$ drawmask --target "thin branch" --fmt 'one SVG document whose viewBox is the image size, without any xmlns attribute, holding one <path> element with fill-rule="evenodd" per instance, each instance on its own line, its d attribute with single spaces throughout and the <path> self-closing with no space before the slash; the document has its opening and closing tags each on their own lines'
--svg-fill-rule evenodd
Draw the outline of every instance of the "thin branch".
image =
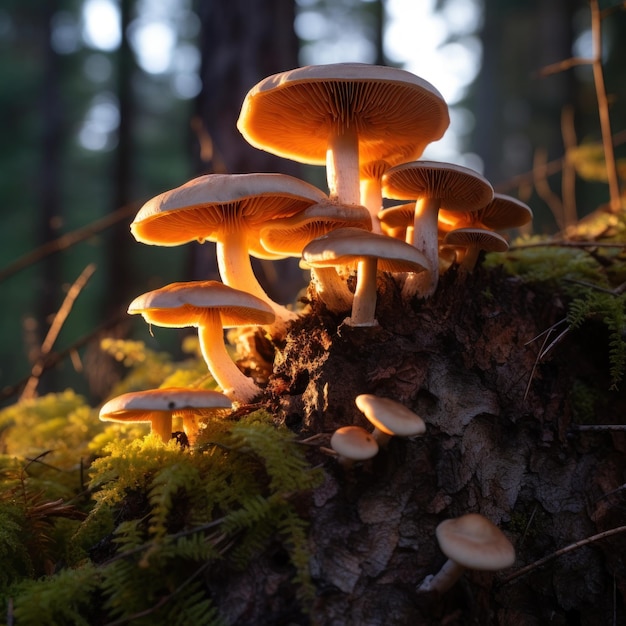
<svg viewBox="0 0 626 626">
<path fill-rule="evenodd" d="M 507 584 L 541 566 L 552 560 L 577 549 L 595 542 L 621 533 L 626 532 L 626 526 L 621 526 L 594 535 L 576 542 L 558 550 L 528 565 L 517 570 L 503 579 L 501 585 Z"/>
<path fill-rule="evenodd" d="M 96 270 L 96 265 L 92 263 L 87 265 L 73 284 L 68 291 L 60 308 L 55 316 L 41 347 L 39 355 L 31 371 L 31 375 L 26 384 L 20 398 L 22 400 L 31 399 L 35 397 L 39 380 L 44 370 L 45 361 L 47 356 L 50 352 L 73 306 L 76 299 Z"/>
<path fill-rule="evenodd" d="M 46 243 L 19 258 L 4 268 L 0 270 L 0 282 L 15 274 L 56 253 L 64 250 L 93 236 L 135 213 L 137 209 L 137 204 L 131 204 L 120 208 L 100 219 L 66 234 L 52 241 Z"/>
<path fill-rule="evenodd" d="M 604 78 L 602 62 L 602 19 L 598 0 L 590 0 L 592 37 L 594 51 L 592 67 L 600 120 L 602 138 L 610 195 L 610 205 L 613 213 L 617 213 L 621 208 L 621 201 L 616 161 L 613 147 L 609 107 Z"/>
</svg>

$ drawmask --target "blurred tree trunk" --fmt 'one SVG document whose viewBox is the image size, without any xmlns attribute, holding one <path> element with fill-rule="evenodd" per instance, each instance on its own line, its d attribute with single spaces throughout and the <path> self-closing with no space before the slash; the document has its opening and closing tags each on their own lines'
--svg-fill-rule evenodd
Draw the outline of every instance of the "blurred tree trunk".
<svg viewBox="0 0 626 626">
<path fill-rule="evenodd" d="M 117 55 L 117 93 L 119 109 L 119 124 L 117 137 L 118 141 L 114 159 L 114 190 L 112 211 L 128 204 L 133 197 L 132 184 L 134 173 L 134 146 L 133 129 L 135 122 L 135 105 L 133 93 L 133 78 L 135 63 L 127 33 L 133 10 L 133 0 L 121 0 L 120 5 L 122 39 Z M 130 247 L 134 244 L 129 236 L 127 219 L 116 223 L 111 230 L 110 250 L 114 251 L 109 257 L 107 298 L 110 298 L 110 313 L 116 313 L 121 306 L 125 307 L 133 292 L 134 279 L 130 257 Z"/>
<path fill-rule="evenodd" d="M 295 5 L 294 0 L 271 0 L 261 3 L 250 0 L 211 0 L 198 3 L 197 11 L 201 22 L 200 50 L 202 59 L 201 76 L 203 86 L 197 101 L 197 113 L 193 127 L 198 155 L 198 173 L 235 173 L 278 172 L 301 177 L 302 169 L 300 165 L 254 148 L 247 143 L 236 128 L 236 123 L 245 94 L 258 82 L 269 75 L 297 67 L 299 44 L 294 31 Z M 272 274 L 268 274 L 269 264 L 254 262 L 254 269 L 270 296 L 281 301 L 290 301 L 302 284 L 302 275 L 295 260 L 289 260 L 271 264 Z M 213 244 L 208 244 L 196 249 L 191 272 L 194 278 L 217 278 Z"/>
<path fill-rule="evenodd" d="M 42 85 L 39 104 L 42 129 L 41 160 L 38 178 L 40 205 L 40 221 L 38 227 L 38 245 L 44 245 L 58 237 L 62 220 L 62 210 L 60 185 L 62 162 L 61 156 L 63 119 L 60 90 L 60 57 L 52 46 L 52 18 L 59 8 L 57 2 L 49 2 L 42 13 L 41 26 L 41 40 L 44 44 L 43 57 Z M 40 265 L 41 286 L 38 292 L 39 301 L 35 308 L 38 313 L 37 326 L 40 330 L 37 335 L 38 346 L 30 346 L 31 350 L 38 350 L 46 334 L 52 316 L 59 306 L 60 266 L 60 258 L 53 254 L 46 262 Z M 54 380 L 50 376 L 45 381 L 48 388 L 53 388 Z"/>
<path fill-rule="evenodd" d="M 496 186 L 517 175 L 532 170 L 536 150 L 544 150 L 547 159 L 559 158 L 564 151 L 560 121 L 563 107 L 575 104 L 577 89 L 575 72 L 568 71 L 542 78 L 538 74 L 544 67 L 572 56 L 575 14 L 587 3 L 558 0 L 548 3 L 515 3 L 486 0 L 484 4 L 484 21 L 480 36 L 483 49 L 481 70 L 475 85 L 473 108 L 476 118 L 474 149 L 484 161 L 484 173 Z M 545 209 L 545 218 L 540 214 L 535 221 L 538 231 L 546 224 L 554 228 L 555 218 Z M 560 196 L 559 177 L 550 180 L 554 192 Z"/>
</svg>

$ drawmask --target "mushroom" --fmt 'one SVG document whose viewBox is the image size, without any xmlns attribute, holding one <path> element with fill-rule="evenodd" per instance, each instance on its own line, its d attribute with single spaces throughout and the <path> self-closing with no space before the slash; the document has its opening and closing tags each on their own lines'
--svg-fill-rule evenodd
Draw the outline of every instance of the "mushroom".
<svg viewBox="0 0 626 626">
<path fill-rule="evenodd" d="M 198 417 L 217 412 L 224 413 L 232 409 L 232 401 L 224 394 L 211 390 L 180 388 L 175 387 L 139 391 L 126 393 L 109 400 L 100 408 L 99 417 L 101 421 L 122 422 L 151 422 L 151 429 L 165 444 L 171 439 L 173 418 L 182 418 L 184 432 L 192 445 L 198 430 Z"/>
<path fill-rule="evenodd" d="M 208 368 L 217 383 L 231 400 L 246 403 L 261 393 L 261 389 L 237 367 L 226 349 L 222 328 L 258 324 L 271 324 L 275 318 L 272 308 L 259 298 L 216 281 L 193 281 L 173 283 L 141 295 L 134 299 L 128 307 L 128 314 L 141 314 L 147 323 L 169 328 L 197 327 L 201 351 Z"/>
<path fill-rule="evenodd" d="M 379 445 L 369 432 L 358 426 L 351 425 L 342 427 L 336 430 L 331 437 L 330 442 L 330 446 L 337 455 L 339 463 L 346 469 L 350 468 L 355 462 L 367 460 L 375 456 L 379 450 Z"/>
<path fill-rule="evenodd" d="M 348 206 L 329 199 L 308 208 L 292 217 L 271 220 L 260 231 L 260 242 L 268 251 L 278 254 L 300 257 L 303 249 L 310 241 L 335 229 L 345 227 L 354 227 L 370 231 L 372 227 L 370 212 L 364 207 L 356 205 Z M 353 296 L 346 283 L 333 267 L 309 267 L 317 294 L 331 312 L 337 313 L 349 310 L 352 304 Z"/>
<path fill-rule="evenodd" d="M 422 418 L 402 404 L 392 399 L 369 394 L 360 394 L 355 399 L 356 405 L 374 427 L 372 435 L 381 447 L 385 447 L 392 436 L 407 437 L 414 437 L 424 434 L 426 426 Z"/>
<path fill-rule="evenodd" d="M 491 202 L 484 207 L 475 212 L 452 213 L 443 208 L 439 213 L 439 227 L 446 232 L 459 228 L 471 227 L 488 229 L 497 231 L 522 227 L 533 220 L 533 212 L 526 204 L 514 197 L 499 193 L 495 193 Z"/>
<path fill-rule="evenodd" d="M 452 587 L 466 569 L 495 571 L 509 567 L 515 562 L 515 550 L 512 544 L 497 526 L 480 514 L 470 513 L 460 517 L 443 521 L 436 527 L 436 535 L 441 550 L 449 558 L 437 574 L 426 577 L 417 591 L 442 594 Z"/>
<path fill-rule="evenodd" d="M 452 164 L 429 161 L 417 161 L 396 166 L 388 170 L 383 177 L 383 193 L 385 197 L 403 200 L 417 199 L 415 205 L 413 232 L 413 245 L 425 255 L 431 266 L 431 272 L 420 279 L 406 282 L 403 292 L 406 298 L 418 294 L 422 297 L 428 297 L 435 291 L 438 281 L 438 213 L 440 208 L 445 208 L 449 211 L 475 211 L 487 205 L 493 198 L 493 188 L 485 178 L 471 169 Z"/>
<path fill-rule="evenodd" d="M 449 123 L 448 109 L 443 97 L 430 83 L 404 70 L 396 68 L 356 63 L 339 63 L 326 65 L 311 65 L 269 76 L 252 88 L 245 97 L 237 124 L 239 130 L 251 145 L 282 157 L 309 164 L 326 165 L 327 179 L 330 196 L 346 204 L 364 204 L 371 210 L 373 225 L 381 204 L 361 201 L 360 180 L 360 165 L 381 162 L 385 167 L 418 158 L 428 144 L 441 138 Z"/>
<path fill-rule="evenodd" d="M 505 238 L 493 231 L 482 228 L 460 228 L 447 233 L 444 239 L 444 245 L 448 245 L 465 250 L 456 258 L 460 258 L 460 264 L 463 269 L 469 272 L 473 271 L 481 251 L 492 252 L 505 252 L 509 247 Z"/>
<path fill-rule="evenodd" d="M 227 285 L 247 292 L 263 300 L 272 307 L 278 320 L 285 322 L 295 319 L 296 315 L 270 298 L 258 282 L 251 265 L 250 255 L 275 259 L 280 257 L 263 249 L 258 240 L 259 230 L 268 220 L 288 217 L 326 198 L 325 193 L 313 186 L 290 175 L 266 174 L 210 174 L 196 178 L 179 187 L 161 194 L 150 200 L 141 208 L 131 225 L 131 232 L 138 241 L 152 245 L 174 246 L 193 241 L 216 241 L 217 262 L 221 279 Z"/>
<path fill-rule="evenodd" d="M 376 285 L 378 269 L 391 272 L 420 272 L 430 268 L 427 260 L 418 250 L 406 243 L 380 234 L 372 233 L 356 228 L 339 228 L 310 242 L 303 250 L 303 260 L 312 267 L 357 266 L 357 279 L 351 315 L 345 322 L 352 326 L 374 326 L 378 323 L 375 318 L 375 311 L 377 296 Z"/>
</svg>

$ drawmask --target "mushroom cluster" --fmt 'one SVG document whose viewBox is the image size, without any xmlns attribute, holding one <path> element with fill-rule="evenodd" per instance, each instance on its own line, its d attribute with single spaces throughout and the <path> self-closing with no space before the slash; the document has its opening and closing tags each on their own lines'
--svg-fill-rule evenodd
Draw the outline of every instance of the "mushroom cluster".
<svg viewBox="0 0 626 626">
<path fill-rule="evenodd" d="M 236 127 L 251 145 L 281 157 L 326 168 L 327 192 L 290 175 L 262 173 L 204 175 L 146 201 L 130 226 L 136 241 L 152 245 L 175 246 L 193 242 L 214 242 L 220 279 L 172 283 L 136 297 L 127 312 L 142 315 L 148 324 L 173 328 L 196 327 L 205 364 L 221 391 L 190 389 L 158 389 L 115 397 L 102 407 L 100 419 L 118 421 L 148 421 L 164 443 L 172 437 L 172 418 L 179 417 L 192 444 L 207 414 L 228 412 L 237 403 L 251 403 L 263 395 L 263 387 L 236 365 L 226 346 L 223 329 L 236 326 L 255 327 L 277 346 L 300 315 L 307 315 L 271 300 L 252 271 L 251 257 L 273 260 L 296 256 L 310 273 L 309 291 L 335 315 L 346 315 L 344 324 L 357 329 L 377 326 L 377 278 L 384 271 L 402 288 L 403 299 L 428 298 L 436 292 L 440 274 L 456 263 L 463 273 L 474 271 L 481 251 L 505 251 L 509 244 L 499 231 L 521 227 L 532 220 L 532 210 L 517 199 L 494 193 L 491 183 L 476 171 L 455 164 L 419 160 L 427 145 L 441 138 L 449 125 L 448 106 L 433 85 L 403 69 L 356 63 L 340 63 L 303 67 L 269 76 L 250 89 L 244 99 Z M 394 400 L 364 393 L 355 398 L 355 404 L 372 425 L 372 430 L 346 423 L 331 436 L 330 444 L 340 463 L 347 469 L 376 455 L 392 436 L 413 438 L 425 433 L 425 424 L 417 414 Z M 438 530 L 442 551 L 452 559 L 440 574 L 422 588 L 443 592 L 464 567 L 507 567 L 515 554 L 492 527 L 475 517 L 443 524 Z M 491 552 L 494 562 L 486 565 L 481 558 Z M 472 556 L 459 555 L 458 545 Z"/>
</svg>

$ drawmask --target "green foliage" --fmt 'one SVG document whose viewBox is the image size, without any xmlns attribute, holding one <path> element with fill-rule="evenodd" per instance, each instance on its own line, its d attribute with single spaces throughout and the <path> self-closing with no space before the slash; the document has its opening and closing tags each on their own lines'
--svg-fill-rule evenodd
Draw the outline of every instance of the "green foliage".
<svg viewBox="0 0 626 626">
<path fill-rule="evenodd" d="M 616 390 L 626 371 L 626 340 L 624 335 L 626 328 L 626 294 L 622 293 L 621 286 L 626 280 L 626 260 L 621 246 L 597 248 L 591 246 L 577 247 L 573 241 L 571 246 L 550 245 L 548 241 L 535 237 L 516 242 L 517 246 L 507 255 L 489 255 L 485 266 L 492 267 L 500 263 L 507 272 L 519 276 L 526 282 L 543 285 L 557 293 L 567 301 L 566 321 L 570 329 L 577 329 L 592 320 L 600 321 L 608 330 L 607 358 L 609 363 L 610 389 Z M 619 243 L 625 240 L 625 216 L 614 216 L 610 241 Z"/>
<path fill-rule="evenodd" d="M 4 446 L 15 452 L 46 448 L 46 437 L 64 448 L 63 464 L 70 464 L 71 444 L 74 448 L 74 489 L 53 487 L 40 475 L 31 475 L 33 464 L 23 459 L 2 457 L 2 474 L 5 497 L 0 498 L 0 556 L 4 566 L 0 574 L 0 610 L 6 611 L 8 598 L 12 597 L 14 617 L 22 624 L 87 624 L 116 621 L 138 624 L 221 624 L 220 616 L 211 599 L 212 576 L 243 569 L 250 560 L 277 544 L 291 557 L 294 592 L 305 608 L 314 594 L 310 578 L 307 525 L 296 504 L 319 481 L 320 475 L 312 470 L 290 431 L 275 426 L 270 415 L 260 410 L 237 421 L 213 418 L 202 432 L 200 446 L 192 450 L 179 446 L 174 440 L 165 445 L 156 436 L 130 437 L 139 431 L 100 424 L 94 411 L 70 391 L 11 406 L 0 414 Z M 88 472 L 90 498 L 81 497 L 87 519 L 78 519 L 80 511 L 66 502 L 80 496 L 76 453 L 92 460 Z M 140 344 L 117 344 L 131 370 L 152 357 Z M 34 434 L 30 441 L 26 435 L 27 425 Z M 50 500 L 62 492 L 60 500 Z"/>
</svg>

